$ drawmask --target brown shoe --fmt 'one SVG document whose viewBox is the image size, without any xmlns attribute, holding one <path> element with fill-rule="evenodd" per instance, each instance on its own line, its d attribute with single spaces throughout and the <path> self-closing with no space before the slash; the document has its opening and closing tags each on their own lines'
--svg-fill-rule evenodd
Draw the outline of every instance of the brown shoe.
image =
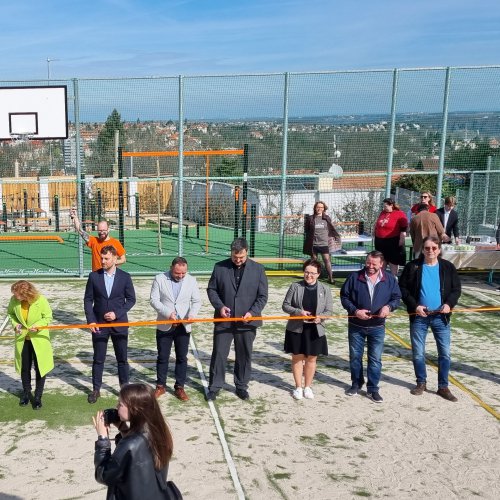
<svg viewBox="0 0 500 500">
<path fill-rule="evenodd" d="M 454 402 L 458 401 L 458 400 L 451 392 L 448 387 L 438 388 L 437 394 L 443 398 L 449 401 Z"/>
<path fill-rule="evenodd" d="M 416 395 L 422 395 L 426 390 L 426 383 L 417 383 L 416 387 L 413 388 L 410 392 L 411 394 Z"/>
<path fill-rule="evenodd" d="M 154 395 L 156 399 L 160 398 L 162 395 L 166 393 L 166 390 L 164 386 L 162 385 L 157 385 L 155 390 Z"/>
<path fill-rule="evenodd" d="M 186 393 L 183 387 L 179 386 L 175 388 L 174 394 L 179 400 L 184 401 L 188 401 L 189 399 L 188 395 Z"/>
</svg>

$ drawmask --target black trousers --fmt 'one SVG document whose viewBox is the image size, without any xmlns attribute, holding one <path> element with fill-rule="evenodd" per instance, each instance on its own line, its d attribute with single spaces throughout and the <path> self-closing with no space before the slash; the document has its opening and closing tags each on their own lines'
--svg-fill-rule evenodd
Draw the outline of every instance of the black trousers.
<svg viewBox="0 0 500 500">
<path fill-rule="evenodd" d="M 209 390 L 217 392 L 223 387 L 225 379 L 225 375 L 227 360 L 230 350 L 231 345 L 234 339 L 235 356 L 234 375 L 234 381 L 236 389 L 243 390 L 247 390 L 251 375 L 251 361 L 253 345 L 256 335 L 256 328 L 244 329 L 239 328 L 218 332 L 214 332 L 213 343 L 213 348 L 210 366 Z"/>
<path fill-rule="evenodd" d="M 127 358 L 128 337 L 128 333 L 106 333 L 105 329 L 98 333 L 92 333 L 93 352 L 94 351 L 92 370 L 92 376 L 93 390 L 100 390 L 102 383 L 104 364 L 106 356 L 109 337 L 111 337 L 117 362 L 119 382 L 120 386 L 129 382 L 129 366 Z"/>
<path fill-rule="evenodd" d="M 32 364 L 34 364 L 36 379 L 35 394 L 35 398 L 41 398 L 43 393 L 46 377 L 41 377 L 38 365 L 36 354 L 31 341 L 25 340 L 21 356 L 21 379 L 24 391 L 31 392 L 31 372 Z"/>
<path fill-rule="evenodd" d="M 167 332 L 156 330 L 156 339 L 158 352 L 157 363 L 157 385 L 165 385 L 167 376 L 169 359 L 171 351 L 172 343 L 174 344 L 176 360 L 175 363 L 175 387 L 184 387 L 187 376 L 187 357 L 189 348 L 190 334 L 186 330 L 183 324 Z"/>
</svg>

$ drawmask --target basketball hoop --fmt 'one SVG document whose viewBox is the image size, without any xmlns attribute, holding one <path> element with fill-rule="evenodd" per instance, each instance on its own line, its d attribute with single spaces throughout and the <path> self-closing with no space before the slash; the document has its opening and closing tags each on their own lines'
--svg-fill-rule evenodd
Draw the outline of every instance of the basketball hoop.
<svg viewBox="0 0 500 500">
<path fill-rule="evenodd" d="M 15 133 L 11 133 L 10 136 L 11 140 L 13 144 L 20 144 L 28 141 L 32 139 L 34 134 L 30 132 L 19 132 Z"/>
</svg>

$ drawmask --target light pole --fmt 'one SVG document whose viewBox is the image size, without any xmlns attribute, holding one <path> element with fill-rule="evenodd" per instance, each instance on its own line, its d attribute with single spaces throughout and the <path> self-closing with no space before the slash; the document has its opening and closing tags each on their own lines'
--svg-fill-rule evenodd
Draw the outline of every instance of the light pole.
<svg viewBox="0 0 500 500">
<path fill-rule="evenodd" d="M 48 84 L 50 81 L 50 63 L 54 61 L 59 61 L 59 59 L 52 59 L 48 57 L 47 58 L 46 60 L 47 64 L 47 76 Z"/>
</svg>

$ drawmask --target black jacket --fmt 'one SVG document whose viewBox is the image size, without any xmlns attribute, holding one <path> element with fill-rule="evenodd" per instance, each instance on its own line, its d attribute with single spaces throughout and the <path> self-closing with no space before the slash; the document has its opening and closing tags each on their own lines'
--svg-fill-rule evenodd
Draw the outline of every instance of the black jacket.
<svg viewBox="0 0 500 500">
<path fill-rule="evenodd" d="M 313 245 L 315 229 L 314 218 L 315 220 L 315 213 L 310 215 L 305 215 L 304 222 L 304 234 L 303 253 L 312 256 Z M 322 215 L 322 219 L 326 221 L 328 229 L 328 236 L 340 240 L 340 236 L 333 225 L 330 217 L 324 213 Z"/>
<path fill-rule="evenodd" d="M 410 315 L 410 321 L 415 320 L 415 312 L 419 302 L 421 288 L 422 270 L 424 259 L 425 258 L 421 257 L 410 262 L 405 266 L 399 280 L 399 285 L 401 292 L 403 302 L 407 305 L 407 310 Z M 461 294 L 461 283 L 455 266 L 450 262 L 444 259 L 438 257 L 441 303 L 448 304 L 451 309 L 455 307 Z M 446 315 L 448 320 L 451 313 Z"/>
<path fill-rule="evenodd" d="M 458 215 L 455 209 L 451 209 L 446 226 L 444 227 L 445 211 L 444 207 L 443 207 L 436 210 L 436 214 L 437 214 L 445 230 L 447 236 L 451 238 L 452 233 L 455 238 L 459 238 Z"/>
<path fill-rule="evenodd" d="M 94 460 L 96 481 L 108 486 L 107 500 L 164 500 L 168 497 L 166 491 L 166 482 L 168 466 L 159 472 L 155 470 L 153 457 L 145 436 L 141 434 L 132 434 L 119 439 L 115 451 L 111 455 L 111 443 L 109 439 L 96 441 Z"/>
</svg>

